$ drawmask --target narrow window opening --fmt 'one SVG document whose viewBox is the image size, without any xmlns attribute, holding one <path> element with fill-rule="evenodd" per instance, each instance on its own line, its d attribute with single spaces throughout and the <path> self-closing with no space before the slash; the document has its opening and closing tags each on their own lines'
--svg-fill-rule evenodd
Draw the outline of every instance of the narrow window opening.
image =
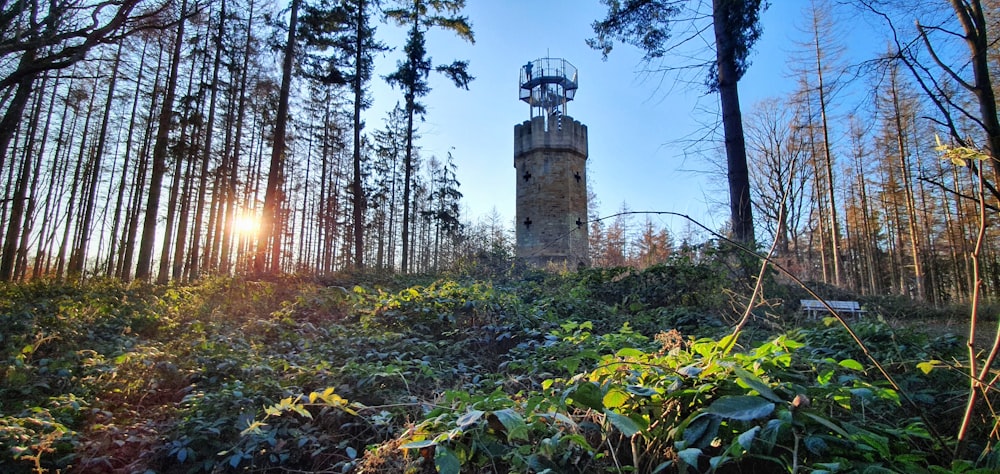
<svg viewBox="0 0 1000 474">
<path fill-rule="evenodd" d="M 582 179 L 582 178 L 579 172 L 575 172 L 574 177 L 578 183 L 580 183 Z"/>
<path fill-rule="evenodd" d="M 526 182 L 529 181 L 532 176 L 530 172 L 531 171 L 526 171 L 524 175 L 523 174 L 523 178 Z"/>
<path fill-rule="evenodd" d="M 524 224 L 526 228 L 526 229 L 530 229 L 532 222 L 530 218 L 530 217 L 525 219 Z"/>
<path fill-rule="evenodd" d="M 582 220 L 579 218 L 576 220 L 576 224 L 578 228 L 582 228 L 583 224 Z"/>
</svg>

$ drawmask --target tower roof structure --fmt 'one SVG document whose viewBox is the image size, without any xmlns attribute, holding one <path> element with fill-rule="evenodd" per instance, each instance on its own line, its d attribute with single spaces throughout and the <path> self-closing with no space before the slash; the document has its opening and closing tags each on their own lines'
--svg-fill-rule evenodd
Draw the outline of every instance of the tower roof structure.
<svg viewBox="0 0 1000 474">
<path fill-rule="evenodd" d="M 530 61 L 521 67 L 519 83 L 519 99 L 525 102 L 530 106 L 531 116 L 557 113 L 566 114 L 566 104 L 574 99 L 578 85 L 578 71 L 573 65 L 564 59 L 547 57 Z"/>
</svg>

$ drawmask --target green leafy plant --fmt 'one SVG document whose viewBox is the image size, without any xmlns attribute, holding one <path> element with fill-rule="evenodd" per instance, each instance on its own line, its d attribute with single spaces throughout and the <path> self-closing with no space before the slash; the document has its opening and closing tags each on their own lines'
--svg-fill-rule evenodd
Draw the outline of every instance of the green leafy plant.
<svg viewBox="0 0 1000 474">
<path fill-rule="evenodd" d="M 320 466 L 336 468 L 343 472 L 350 468 L 358 459 L 358 448 L 350 446 L 349 436 L 345 435 L 340 428 L 347 424 L 342 418 L 344 414 L 356 417 L 363 406 L 350 402 L 336 394 L 334 388 L 329 387 L 321 391 L 287 397 L 274 404 L 264 408 L 264 417 L 258 420 L 251 418 L 241 420 L 241 424 L 245 423 L 236 446 L 219 452 L 223 460 L 222 464 L 231 468 L 248 468 L 255 469 L 282 466 L 290 469 L 296 466 L 314 471 Z"/>
<path fill-rule="evenodd" d="M 860 406 L 877 413 L 899 409 L 897 393 L 867 380 L 864 366 L 854 360 L 810 359 L 802 344 L 782 336 L 743 352 L 726 354 L 729 340 L 683 340 L 675 336 L 658 338 L 668 345 L 652 353 L 626 346 L 598 358 L 594 367 L 573 377 L 544 380 L 538 390 L 511 396 L 497 392 L 480 398 L 450 393 L 440 408 L 436 408 L 404 436 L 401 449 L 433 451 L 432 460 L 441 472 L 457 472 L 456 465 L 481 465 L 501 459 L 512 468 L 549 469 L 556 471 L 592 472 L 596 465 L 635 472 L 666 472 L 691 468 L 711 472 L 726 465 L 763 466 L 768 470 L 794 472 L 806 467 L 816 470 L 903 469 L 906 473 L 926 470 L 934 458 L 934 443 L 919 421 L 911 420 L 901 427 L 893 420 L 869 416 Z M 578 330 L 589 325 L 568 323 L 561 334 L 568 343 L 580 344 L 591 338 Z M 802 368 L 811 365 L 822 368 L 814 380 L 803 379 Z M 644 337 L 632 342 L 645 343 Z"/>
</svg>

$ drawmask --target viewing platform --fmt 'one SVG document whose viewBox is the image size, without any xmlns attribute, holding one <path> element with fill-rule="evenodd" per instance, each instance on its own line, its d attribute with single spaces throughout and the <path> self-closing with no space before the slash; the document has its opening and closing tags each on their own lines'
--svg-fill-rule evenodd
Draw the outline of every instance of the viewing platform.
<svg viewBox="0 0 1000 474">
<path fill-rule="evenodd" d="M 559 58 L 541 58 L 527 63 L 520 68 L 519 89 L 519 99 L 529 104 L 534 112 L 536 108 L 544 112 L 551 113 L 558 109 L 565 114 L 565 103 L 574 99 L 578 86 L 578 70 L 566 60 Z"/>
</svg>

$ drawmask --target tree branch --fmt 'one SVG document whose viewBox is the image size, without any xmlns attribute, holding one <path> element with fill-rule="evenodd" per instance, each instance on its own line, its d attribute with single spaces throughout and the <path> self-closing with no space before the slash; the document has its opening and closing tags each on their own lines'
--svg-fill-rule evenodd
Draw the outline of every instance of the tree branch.
<svg viewBox="0 0 1000 474">
<path fill-rule="evenodd" d="M 977 88 L 973 85 L 968 83 L 962 78 L 952 69 L 948 66 L 944 64 L 931 44 L 923 26 L 918 22 L 915 23 L 918 30 L 919 34 L 932 58 L 937 65 L 950 77 L 966 89 L 974 92 Z"/>
<path fill-rule="evenodd" d="M 935 186 L 941 190 L 947 193 L 963 199 L 978 201 L 978 197 L 963 194 L 947 186 L 943 183 L 924 176 L 919 176 L 918 180 L 928 183 Z M 996 212 L 1000 212 L 1000 208 L 990 204 L 985 204 L 987 209 Z M 996 189 L 992 189 L 991 192 L 995 193 Z M 992 186 L 988 186 L 988 188 L 992 188 Z"/>
</svg>

